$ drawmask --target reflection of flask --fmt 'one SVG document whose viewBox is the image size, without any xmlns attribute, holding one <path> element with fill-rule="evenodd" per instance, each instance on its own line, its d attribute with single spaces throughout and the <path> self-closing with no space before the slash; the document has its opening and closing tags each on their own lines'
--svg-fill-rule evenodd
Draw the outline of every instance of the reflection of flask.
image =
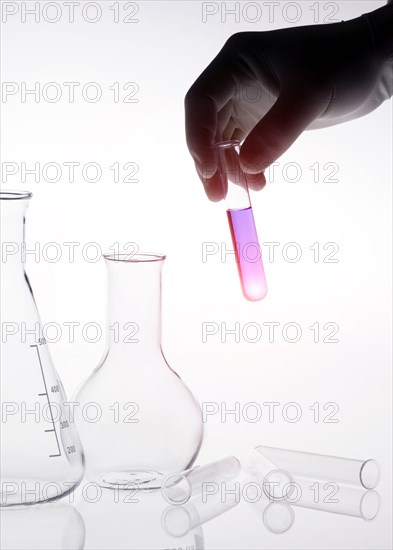
<svg viewBox="0 0 393 550">
<path fill-rule="evenodd" d="M 1 505 L 28 504 L 52 499 L 70 491 L 79 483 L 83 475 L 83 456 L 80 442 L 71 418 L 70 408 L 64 405 L 66 400 L 60 379 L 52 364 L 42 331 L 42 327 L 30 284 L 23 267 L 24 233 L 24 215 L 31 194 L 22 192 L 0 192 L 1 220 L 1 313 L 2 335 L 0 380 L 1 394 L 1 428 L 0 432 L 1 452 Z"/>
<path fill-rule="evenodd" d="M 85 528 L 82 517 L 72 505 L 60 503 L 47 503 L 39 506 L 3 508 L 0 513 L 1 526 L 0 533 L 0 548 L 7 550 L 80 550 L 84 548 Z"/>
<path fill-rule="evenodd" d="M 177 537 L 170 534 L 161 523 L 161 516 L 167 504 L 163 498 L 160 491 L 149 491 L 135 492 L 118 489 L 116 491 L 96 486 L 86 493 L 88 497 L 93 496 L 92 501 L 87 498 L 80 498 L 75 505 L 83 518 L 86 528 L 85 550 L 106 550 L 110 549 L 123 550 L 149 550 L 153 549 L 204 550 L 204 540 L 202 528 L 198 525 L 186 532 L 183 536 Z"/>
<path fill-rule="evenodd" d="M 176 373 L 169 367 L 162 353 L 160 340 L 161 332 L 160 312 L 161 294 L 161 270 L 165 256 L 138 254 L 131 257 L 127 254 L 105 255 L 109 278 L 107 349 L 102 361 L 78 392 L 74 400 L 80 404 L 76 409 L 76 420 L 86 455 L 86 476 L 104 487 L 151 489 L 160 487 L 163 476 L 186 469 L 192 465 L 200 448 L 203 433 L 201 411 L 193 396 Z"/>
</svg>

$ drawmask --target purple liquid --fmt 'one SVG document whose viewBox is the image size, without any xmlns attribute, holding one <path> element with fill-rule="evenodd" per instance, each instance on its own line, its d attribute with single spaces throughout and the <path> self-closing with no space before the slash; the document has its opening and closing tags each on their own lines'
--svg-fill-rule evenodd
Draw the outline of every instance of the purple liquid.
<svg viewBox="0 0 393 550">
<path fill-rule="evenodd" d="M 267 287 L 262 259 L 261 252 L 256 231 L 252 208 L 236 210 L 228 209 L 227 214 L 239 273 L 243 294 L 246 299 L 252 301 L 262 300 L 267 295 Z"/>
</svg>

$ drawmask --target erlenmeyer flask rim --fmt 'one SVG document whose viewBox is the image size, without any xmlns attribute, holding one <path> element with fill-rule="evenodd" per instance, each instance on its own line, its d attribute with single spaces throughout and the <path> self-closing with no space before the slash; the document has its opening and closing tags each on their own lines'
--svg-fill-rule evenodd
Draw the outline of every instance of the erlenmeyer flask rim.
<svg viewBox="0 0 393 550">
<path fill-rule="evenodd" d="M 13 200 L 30 199 L 33 195 L 33 193 L 28 191 L 24 191 L 4 190 L 0 190 L 0 200 Z"/>
<path fill-rule="evenodd" d="M 130 263 L 137 263 L 158 262 L 162 262 L 166 259 L 166 255 L 158 253 L 141 253 L 119 252 L 117 253 L 106 253 L 103 255 L 105 260 L 111 261 L 117 263 L 117 262 Z"/>
</svg>

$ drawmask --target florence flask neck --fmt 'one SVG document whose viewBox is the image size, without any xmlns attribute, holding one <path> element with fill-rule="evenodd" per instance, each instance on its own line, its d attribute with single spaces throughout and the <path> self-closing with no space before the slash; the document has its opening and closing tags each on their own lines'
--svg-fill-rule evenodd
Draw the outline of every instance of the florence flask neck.
<svg viewBox="0 0 393 550">
<path fill-rule="evenodd" d="M 161 273 L 165 256 L 145 254 L 128 255 L 124 254 L 105 255 L 108 275 L 107 343 L 108 354 L 116 355 L 119 360 L 128 363 L 130 356 L 146 355 L 160 353 L 161 349 Z"/>
</svg>

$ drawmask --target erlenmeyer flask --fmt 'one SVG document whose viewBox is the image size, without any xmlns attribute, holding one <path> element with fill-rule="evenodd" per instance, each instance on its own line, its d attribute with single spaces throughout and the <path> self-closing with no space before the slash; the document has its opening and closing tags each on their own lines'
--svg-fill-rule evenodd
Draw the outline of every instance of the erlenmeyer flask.
<svg viewBox="0 0 393 550">
<path fill-rule="evenodd" d="M 30 504 L 54 499 L 71 491 L 81 480 L 84 470 L 83 452 L 72 418 L 72 408 L 68 406 L 61 382 L 51 360 L 47 346 L 42 334 L 42 327 L 30 284 L 24 269 L 24 233 L 25 213 L 31 194 L 27 192 L 10 192 L 0 191 L 1 222 L 1 330 L 2 334 L 0 378 L 1 399 L 0 438 L 0 466 L 1 482 L 0 491 L 1 505 Z"/>
<path fill-rule="evenodd" d="M 86 456 L 86 477 L 104 487 L 128 489 L 153 489 L 160 488 L 164 475 L 188 469 L 195 460 L 202 441 L 203 429 L 201 410 L 193 396 L 177 374 L 168 366 L 161 349 L 161 271 L 165 256 L 144 254 L 115 254 L 105 256 L 108 273 L 109 293 L 108 306 L 107 349 L 101 362 L 76 395 L 76 422 Z"/>
</svg>

